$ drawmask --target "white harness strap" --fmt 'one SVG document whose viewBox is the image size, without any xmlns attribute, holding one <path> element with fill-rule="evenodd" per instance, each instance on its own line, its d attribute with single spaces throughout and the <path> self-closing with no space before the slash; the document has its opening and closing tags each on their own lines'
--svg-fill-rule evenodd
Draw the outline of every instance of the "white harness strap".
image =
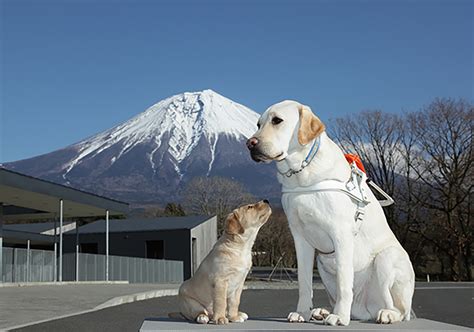
<svg viewBox="0 0 474 332">
<path fill-rule="evenodd" d="M 370 203 L 363 186 L 362 185 L 367 179 L 365 173 L 358 168 L 354 162 L 351 165 L 351 177 L 347 182 L 343 182 L 335 180 L 328 180 L 322 181 L 311 186 L 291 188 L 282 187 L 282 194 L 303 193 L 309 193 L 329 191 L 341 192 L 349 196 L 354 201 L 357 206 L 354 218 L 356 223 L 355 234 L 357 234 L 360 227 L 360 223 L 363 220 L 365 212 L 365 206 Z"/>
</svg>

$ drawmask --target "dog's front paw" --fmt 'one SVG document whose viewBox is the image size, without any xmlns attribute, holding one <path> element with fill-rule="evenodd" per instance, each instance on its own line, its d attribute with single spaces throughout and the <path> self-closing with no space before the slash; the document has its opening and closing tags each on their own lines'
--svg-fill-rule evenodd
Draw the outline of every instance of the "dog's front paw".
<svg viewBox="0 0 474 332">
<path fill-rule="evenodd" d="M 234 317 L 229 318 L 230 323 L 231 322 L 235 322 L 240 323 L 247 321 L 245 320 L 248 320 L 248 316 L 247 314 L 243 312 L 240 312 Z"/>
<path fill-rule="evenodd" d="M 221 325 L 228 324 L 229 322 L 229 320 L 225 317 L 218 317 L 214 319 L 213 318 L 213 322 L 217 325 Z"/>
<path fill-rule="evenodd" d="M 336 326 L 341 325 L 345 326 L 349 325 L 350 319 L 349 317 L 345 318 L 335 314 L 330 314 L 324 319 L 324 323 L 327 325 Z"/>
<path fill-rule="evenodd" d="M 296 312 L 291 312 L 288 316 L 287 318 L 288 322 L 295 322 L 300 323 L 305 322 L 305 320 L 303 316 L 300 313 Z"/>
<path fill-rule="evenodd" d="M 317 320 L 323 320 L 330 315 L 330 313 L 327 309 L 323 308 L 316 308 L 311 311 L 311 318 Z"/>
<path fill-rule="evenodd" d="M 205 314 L 201 314 L 197 316 L 196 321 L 199 324 L 207 324 L 209 321 L 209 317 Z"/>
</svg>

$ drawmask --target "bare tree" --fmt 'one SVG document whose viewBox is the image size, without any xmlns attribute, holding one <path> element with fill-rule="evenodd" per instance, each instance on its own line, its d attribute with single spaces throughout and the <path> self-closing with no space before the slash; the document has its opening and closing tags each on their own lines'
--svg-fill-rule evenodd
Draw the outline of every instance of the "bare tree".
<svg viewBox="0 0 474 332">
<path fill-rule="evenodd" d="M 417 142 L 417 136 L 413 128 L 416 124 L 416 113 L 405 113 L 399 122 L 400 141 L 397 149 L 400 155 L 401 161 L 398 168 L 398 173 L 400 180 L 396 182 L 394 196 L 396 202 L 395 209 L 395 218 L 399 226 L 397 234 L 400 241 L 410 255 L 412 262 L 415 262 L 415 271 L 425 274 L 440 274 L 438 267 L 439 263 L 434 265 L 432 261 L 436 259 L 432 253 L 428 258 L 427 248 L 429 245 L 426 239 L 418 234 L 420 223 L 428 220 L 429 213 L 421 204 L 417 196 L 422 190 L 422 183 L 418 174 L 413 171 L 412 167 L 420 152 L 420 148 Z"/>
<path fill-rule="evenodd" d="M 228 213 L 240 205 L 251 203 L 254 199 L 252 195 L 247 192 L 241 183 L 224 177 L 197 177 L 189 182 L 184 191 L 183 196 L 183 204 L 186 210 L 192 213 L 208 215 L 216 215 L 218 220 L 218 230 L 220 235 L 223 227 L 223 222 Z"/>
<path fill-rule="evenodd" d="M 417 180 L 422 185 L 413 190 L 416 201 L 429 212 L 430 219 L 425 218 L 419 221 L 418 233 L 426 240 L 449 257 L 452 277 L 455 280 L 472 280 L 472 253 L 473 227 L 471 218 L 472 202 L 472 191 L 474 183 L 474 164 L 473 147 L 474 113 L 473 105 L 463 100 L 443 99 L 437 99 L 421 111 L 411 115 L 412 119 L 410 128 L 415 136 L 417 147 L 417 152 L 410 165 Z"/>
<path fill-rule="evenodd" d="M 331 133 L 346 152 L 358 154 L 364 162 L 369 176 L 391 195 L 395 198 L 396 204 L 385 211 L 387 218 L 395 233 L 408 252 L 418 271 L 441 271 L 445 278 L 457 280 L 472 280 L 473 227 L 471 218 L 474 169 L 473 151 L 473 105 L 465 101 L 444 98 L 436 100 L 420 111 L 398 116 L 383 113 L 379 111 L 368 111 L 352 116 L 336 119 Z"/>
<path fill-rule="evenodd" d="M 171 202 L 166 204 L 164 208 L 158 205 L 148 205 L 142 210 L 137 211 L 132 214 L 140 217 L 149 218 L 169 217 L 173 217 L 177 216 L 177 217 L 186 215 L 181 205 L 181 204 Z"/>
<path fill-rule="evenodd" d="M 163 216 L 169 217 L 176 216 L 184 216 L 186 215 L 181 205 L 182 204 L 171 203 L 167 203 L 163 211 Z"/>
</svg>

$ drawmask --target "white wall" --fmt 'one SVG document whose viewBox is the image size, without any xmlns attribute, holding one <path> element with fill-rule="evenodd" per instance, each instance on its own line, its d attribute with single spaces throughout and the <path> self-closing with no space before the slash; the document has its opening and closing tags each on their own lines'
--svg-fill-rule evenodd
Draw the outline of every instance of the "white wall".
<svg viewBox="0 0 474 332">
<path fill-rule="evenodd" d="M 207 255 L 215 244 L 217 240 L 217 218 L 214 216 L 205 222 L 199 225 L 191 230 L 191 242 L 192 238 L 196 238 L 197 243 L 196 244 L 197 251 L 195 255 L 197 260 L 196 268 L 198 267 L 202 261 Z M 192 252 L 190 257 L 193 257 Z M 191 247 L 192 249 L 192 242 Z"/>
</svg>

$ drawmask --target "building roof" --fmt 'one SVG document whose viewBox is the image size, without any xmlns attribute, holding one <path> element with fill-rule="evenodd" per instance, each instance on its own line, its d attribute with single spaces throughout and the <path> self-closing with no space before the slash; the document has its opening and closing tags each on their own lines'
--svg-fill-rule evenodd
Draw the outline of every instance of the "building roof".
<svg viewBox="0 0 474 332">
<path fill-rule="evenodd" d="M 3 227 L 3 231 L 7 230 L 24 232 L 35 233 L 39 234 L 48 231 L 54 230 L 54 226 L 59 227 L 59 222 L 56 223 L 52 222 L 43 222 L 39 223 L 19 224 L 4 224 Z M 75 222 L 64 222 L 63 227 L 69 225 L 69 224 L 73 224 Z"/>
<path fill-rule="evenodd" d="M 55 240 L 54 236 L 46 235 L 41 234 L 37 233 L 22 231 L 7 229 L 3 228 L 3 235 L 4 241 L 10 243 L 14 243 L 25 244 L 29 239 L 32 243 L 37 244 L 52 244 Z"/>
<path fill-rule="evenodd" d="M 107 209 L 110 215 L 122 215 L 128 212 L 129 208 L 127 203 L 122 202 L 79 190 L 69 187 L 22 174 L 0 167 L 0 200 L 3 204 L 3 219 L 15 221 L 20 220 L 40 220 L 51 219 L 57 217 L 59 213 L 59 202 L 62 198 L 64 208 L 63 213 L 65 218 L 76 217 L 104 216 Z"/>
<path fill-rule="evenodd" d="M 171 217 L 151 218 L 147 219 L 143 218 L 138 218 L 109 220 L 109 233 L 131 232 L 152 231 L 192 229 L 213 218 L 213 216 L 187 216 L 185 217 Z M 79 234 L 105 233 L 105 220 L 99 220 L 92 223 L 79 227 Z M 64 233 L 67 234 L 75 234 L 75 230 Z"/>
</svg>

